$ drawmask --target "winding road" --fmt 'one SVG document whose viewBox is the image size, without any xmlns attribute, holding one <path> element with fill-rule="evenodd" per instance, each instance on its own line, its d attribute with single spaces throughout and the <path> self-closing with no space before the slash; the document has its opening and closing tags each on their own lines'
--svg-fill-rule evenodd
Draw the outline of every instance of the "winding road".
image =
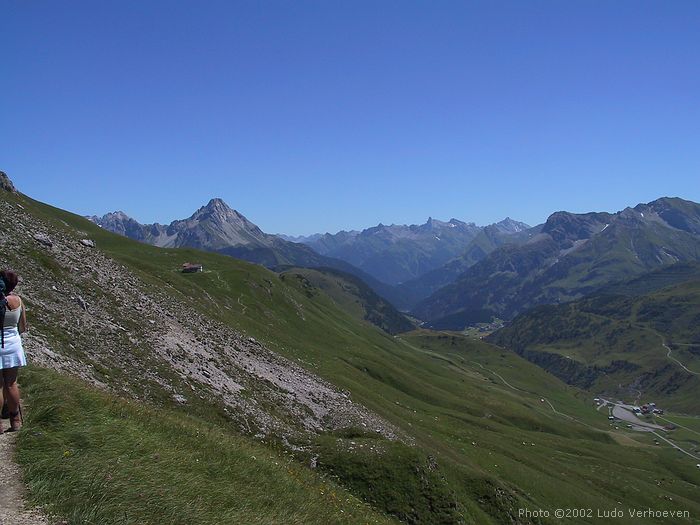
<svg viewBox="0 0 700 525">
<path fill-rule="evenodd" d="M 656 432 L 651 432 L 655 435 L 660 439 L 661 439 L 669 444 L 674 448 L 687 455 L 697 460 L 700 460 L 700 457 L 697 456 L 683 449 L 671 441 Z"/>
<path fill-rule="evenodd" d="M 700 373 L 690 370 L 682 363 L 677 359 L 671 356 L 672 352 L 671 348 L 667 345 L 665 341 L 662 342 L 663 347 L 667 349 L 668 353 L 667 351 L 666 357 L 678 364 L 680 366 L 687 372 L 694 375 L 700 376 Z"/>
<path fill-rule="evenodd" d="M 485 367 L 480 363 L 476 361 L 471 361 L 482 369 L 489 372 L 499 378 L 504 384 L 506 386 L 514 390 L 538 397 L 549 406 L 554 413 L 558 415 L 597 431 L 601 431 L 600 429 L 582 421 L 568 414 L 558 411 L 548 399 L 535 392 L 531 392 L 514 386 L 509 383 L 499 374 L 492 370 Z"/>
</svg>

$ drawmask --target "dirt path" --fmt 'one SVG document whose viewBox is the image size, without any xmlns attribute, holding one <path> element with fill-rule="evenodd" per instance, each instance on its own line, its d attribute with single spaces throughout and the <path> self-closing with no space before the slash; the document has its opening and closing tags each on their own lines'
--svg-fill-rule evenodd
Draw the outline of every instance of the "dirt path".
<svg viewBox="0 0 700 525">
<path fill-rule="evenodd" d="M 17 437 L 17 433 L 2 433 L 0 437 L 0 459 L 1 463 L 0 472 L 0 525 L 48 525 L 49 521 L 38 511 L 25 509 L 24 490 L 25 490 L 18 465 L 14 461 L 14 450 Z M 3 428 L 7 429 L 9 425 L 9 420 L 2 420 Z"/>
</svg>

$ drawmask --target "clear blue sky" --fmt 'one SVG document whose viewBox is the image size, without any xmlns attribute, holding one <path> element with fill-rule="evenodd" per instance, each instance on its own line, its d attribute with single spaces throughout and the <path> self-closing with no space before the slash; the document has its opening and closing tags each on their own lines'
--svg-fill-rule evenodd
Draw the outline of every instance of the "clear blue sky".
<svg viewBox="0 0 700 525">
<path fill-rule="evenodd" d="M 267 231 L 295 234 L 365 227 L 379 223 L 416 223 L 430 216 L 490 223 L 507 215 L 535 224 L 554 211 L 615 210 L 666 195 L 700 201 L 700 1 L 421 1 L 135 1 L 39 1 L 5 0 L 0 8 L 0 167 L 30 196 L 84 215 L 121 209 L 144 223 L 186 217 L 214 196 L 220 196 Z"/>
</svg>

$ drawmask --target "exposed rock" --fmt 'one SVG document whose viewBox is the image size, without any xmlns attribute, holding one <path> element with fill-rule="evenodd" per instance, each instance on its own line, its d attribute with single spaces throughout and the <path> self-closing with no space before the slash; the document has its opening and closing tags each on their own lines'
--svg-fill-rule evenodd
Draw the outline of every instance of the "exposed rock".
<svg viewBox="0 0 700 525">
<path fill-rule="evenodd" d="M 16 190 L 12 182 L 5 172 L 0 171 L 0 189 L 6 191 L 13 193 L 16 193 Z"/>
<path fill-rule="evenodd" d="M 180 394 L 173 394 L 172 399 L 177 403 L 183 405 L 187 403 L 187 398 L 184 396 Z"/>
<path fill-rule="evenodd" d="M 76 299 L 75 299 L 79 306 L 85 311 L 89 310 L 88 309 L 89 304 L 80 296 L 77 296 Z"/>
<path fill-rule="evenodd" d="M 81 239 L 80 242 L 83 245 L 87 247 L 94 248 L 96 245 L 94 241 L 89 239 Z"/>
<path fill-rule="evenodd" d="M 36 233 L 38 234 L 34 234 L 33 238 L 38 242 L 43 245 L 49 247 L 53 247 L 53 242 L 49 236 L 43 233 Z"/>
</svg>

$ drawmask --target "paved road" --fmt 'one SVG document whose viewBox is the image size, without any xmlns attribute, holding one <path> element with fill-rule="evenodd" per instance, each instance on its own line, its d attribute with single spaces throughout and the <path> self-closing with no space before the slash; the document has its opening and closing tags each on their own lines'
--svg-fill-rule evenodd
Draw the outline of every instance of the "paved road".
<svg viewBox="0 0 700 525">
<path fill-rule="evenodd" d="M 697 456 L 683 449 L 671 441 L 656 432 L 651 432 L 656 436 L 669 444 L 674 448 L 687 455 L 697 460 L 700 460 L 700 457 Z"/>
<path fill-rule="evenodd" d="M 690 432 L 700 435 L 700 432 L 697 431 L 687 427 L 672 420 L 666 418 L 656 414 L 656 418 L 659 419 L 666 421 L 673 424 Z"/>
<path fill-rule="evenodd" d="M 667 358 L 668 358 L 676 363 L 680 366 L 687 372 L 691 374 L 700 376 L 700 373 L 690 370 L 682 363 L 677 359 L 671 356 L 672 352 L 671 348 L 664 342 L 663 341 L 663 345 L 667 350 Z"/>
</svg>

